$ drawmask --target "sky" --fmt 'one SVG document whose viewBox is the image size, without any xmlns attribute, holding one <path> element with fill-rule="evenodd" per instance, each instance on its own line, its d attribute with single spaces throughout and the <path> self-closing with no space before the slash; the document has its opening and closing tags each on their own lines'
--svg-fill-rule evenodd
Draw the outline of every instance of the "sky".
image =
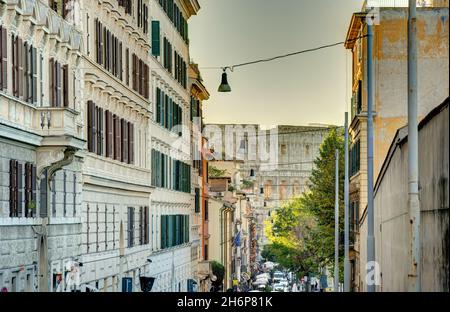
<svg viewBox="0 0 450 312">
<path fill-rule="evenodd" d="M 270 62 L 236 68 L 232 73 L 228 72 L 228 80 L 233 92 L 227 93 L 216 92 L 221 79 L 221 69 L 214 69 L 209 67 L 220 67 L 265 58 L 344 41 L 352 14 L 361 10 L 363 0 L 198 0 L 201 8 L 197 15 L 189 19 L 190 59 L 199 64 L 203 80 L 211 96 L 203 105 L 206 123 L 252 123 L 268 125 L 284 124 L 288 125 L 335 124 L 344 125 L 344 113 L 350 101 L 350 91 L 351 65 L 350 54 L 342 45 L 310 53 L 302 54 Z"/>
</svg>

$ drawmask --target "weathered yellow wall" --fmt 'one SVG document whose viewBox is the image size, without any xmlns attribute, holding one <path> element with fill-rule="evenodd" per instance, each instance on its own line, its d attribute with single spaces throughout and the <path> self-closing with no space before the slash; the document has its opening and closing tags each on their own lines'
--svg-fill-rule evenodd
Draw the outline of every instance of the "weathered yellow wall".
<svg viewBox="0 0 450 312">
<path fill-rule="evenodd" d="M 380 12 L 380 25 L 374 26 L 374 68 L 375 72 L 374 135 L 374 172 L 375 182 L 397 129 L 407 124 L 407 8 L 382 8 Z M 449 25 L 448 8 L 426 8 L 418 10 L 418 72 L 418 90 L 419 120 L 435 107 L 442 103 L 449 95 Z M 366 117 L 360 117 L 358 121 L 353 123 L 349 133 L 353 140 L 359 138 L 361 143 L 360 164 L 360 173 L 351 180 L 350 191 L 353 197 L 359 197 L 360 203 L 360 216 L 362 216 L 367 204 L 367 130 Z M 367 231 L 367 219 L 363 219 L 355 245 L 356 254 L 359 265 L 360 291 L 366 290 L 365 278 Z M 366 40 L 362 43 L 363 55 L 363 62 L 355 64 L 353 87 L 354 92 L 358 79 L 362 79 L 363 83 L 362 97 L 363 101 L 362 106 L 363 113 L 367 113 L 366 88 Z M 357 55 L 356 44 L 353 53 Z"/>
</svg>

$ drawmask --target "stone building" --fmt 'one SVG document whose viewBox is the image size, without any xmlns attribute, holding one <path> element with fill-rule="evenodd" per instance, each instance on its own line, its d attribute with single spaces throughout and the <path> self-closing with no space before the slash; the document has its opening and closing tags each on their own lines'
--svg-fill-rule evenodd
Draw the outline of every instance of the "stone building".
<svg viewBox="0 0 450 312">
<path fill-rule="evenodd" d="M 384 1 L 381 6 L 375 7 L 378 11 L 377 18 L 373 27 L 374 57 L 373 61 L 374 65 L 374 178 L 376 179 L 397 130 L 406 124 L 407 120 L 407 17 L 408 11 L 405 4 L 401 7 L 395 7 L 394 2 Z M 354 291 L 366 291 L 365 278 L 367 231 L 366 213 L 367 199 L 367 38 L 360 38 L 367 34 L 366 19 L 366 5 L 362 11 L 353 14 L 347 34 L 345 47 L 351 51 L 352 63 L 352 103 L 349 129 L 350 137 L 350 197 L 351 233 L 351 250 L 350 254 L 352 287 Z M 448 36 L 449 32 L 448 1 L 436 1 L 417 8 L 418 24 L 418 115 L 422 118 L 449 95 L 449 79 Z"/>
<path fill-rule="evenodd" d="M 0 3 L 0 31 L 1 35 L 0 56 L 1 63 L 0 70 L 0 288 L 10 291 L 53 291 L 66 288 L 66 262 L 79 259 L 81 254 L 82 200 L 82 181 L 81 172 L 83 164 L 85 139 L 83 129 L 83 119 L 84 103 L 79 91 L 81 74 L 78 67 L 83 49 L 83 35 L 80 30 L 66 21 L 43 1 L 2 1 Z"/>
<path fill-rule="evenodd" d="M 192 267 L 193 250 L 191 246 L 191 241 L 194 231 L 191 227 L 194 211 L 195 200 L 194 191 L 191 186 L 192 179 L 191 136 L 190 118 L 191 104 L 191 88 L 189 82 L 189 43 L 187 22 L 189 18 L 197 13 L 200 8 L 197 0 L 165 1 L 151 1 L 149 9 L 152 39 L 150 57 L 150 83 L 153 117 L 150 123 L 150 146 L 148 152 L 151 156 L 152 184 L 155 188 L 151 196 L 152 261 L 150 268 L 155 280 L 155 291 L 186 291 L 197 277 L 193 276 Z"/>
<path fill-rule="evenodd" d="M 0 5 L 0 70 L 0 174 L 0 286 L 10 291 L 69 291 L 64 279 L 70 274 L 77 274 L 76 283 L 71 289 L 110 291 L 140 291 L 153 284 L 153 291 L 186 291 L 192 275 L 191 220 L 195 200 L 191 186 L 190 127 L 191 93 L 188 79 L 189 45 L 187 20 L 200 9 L 197 0 L 86 1 L 82 0 L 1 0 Z"/>
</svg>

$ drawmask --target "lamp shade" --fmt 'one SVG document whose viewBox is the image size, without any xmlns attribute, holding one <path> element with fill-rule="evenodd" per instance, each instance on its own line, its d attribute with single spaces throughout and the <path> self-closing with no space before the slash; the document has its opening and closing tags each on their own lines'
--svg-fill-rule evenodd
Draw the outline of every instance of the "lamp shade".
<svg viewBox="0 0 450 312">
<path fill-rule="evenodd" d="M 227 73 L 224 71 L 222 74 L 222 80 L 220 85 L 218 89 L 218 92 L 230 92 L 231 90 L 231 88 L 229 84 L 228 85 L 227 77 Z"/>
</svg>

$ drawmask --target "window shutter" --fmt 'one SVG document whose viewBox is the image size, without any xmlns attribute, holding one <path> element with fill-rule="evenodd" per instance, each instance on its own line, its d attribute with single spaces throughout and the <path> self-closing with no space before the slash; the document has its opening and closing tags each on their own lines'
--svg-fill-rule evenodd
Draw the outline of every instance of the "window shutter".
<svg viewBox="0 0 450 312">
<path fill-rule="evenodd" d="M 68 69 L 68 65 L 64 65 L 62 68 L 63 87 L 62 89 L 63 95 L 63 106 L 65 107 L 69 107 L 69 100 L 68 96 L 69 80 L 68 73 L 69 73 Z"/>
<path fill-rule="evenodd" d="M 36 173 L 36 166 L 32 164 L 31 165 L 31 199 L 34 205 L 34 211 L 36 212 L 37 205 L 36 194 L 36 180 L 37 182 Z M 31 216 L 32 217 L 34 216 L 32 211 Z"/>
<path fill-rule="evenodd" d="M 10 217 L 14 217 L 17 216 L 17 208 L 16 201 L 17 199 L 15 195 L 16 193 L 15 191 L 17 187 L 17 161 L 12 159 L 10 161 L 9 179 L 10 178 L 9 184 L 10 196 L 9 194 L 10 213 Z"/>
<path fill-rule="evenodd" d="M 7 29 L 0 26 L 0 79 L 0 90 L 6 90 L 7 88 L 7 74 L 8 70 L 7 63 L 8 58 L 7 39 Z"/>
<path fill-rule="evenodd" d="M 122 42 L 119 42 L 119 52 L 118 56 L 119 60 L 119 78 L 122 82 L 123 78 L 123 63 L 122 46 Z"/>
<path fill-rule="evenodd" d="M 37 59 L 36 48 L 32 47 L 31 51 L 31 55 L 32 75 L 32 102 L 35 104 L 37 104 Z"/>
<path fill-rule="evenodd" d="M 134 164 L 134 126 L 132 123 L 128 122 L 128 141 L 129 145 L 128 150 L 129 155 L 128 156 L 128 163 L 130 164 Z"/>
<path fill-rule="evenodd" d="M 130 76 L 129 78 L 130 68 L 129 51 L 129 49 L 126 49 L 125 58 L 126 56 L 126 65 L 125 69 L 126 83 L 129 87 L 130 81 Z"/>
<path fill-rule="evenodd" d="M 97 154 L 99 155 L 103 155 L 103 141 L 104 137 L 103 132 L 103 116 L 104 116 L 102 108 L 98 108 L 97 111 L 97 123 L 96 127 L 97 133 Z"/>
<path fill-rule="evenodd" d="M 158 87 L 156 90 L 156 121 L 159 125 L 161 121 L 161 91 Z"/>
<path fill-rule="evenodd" d="M 160 56 L 160 22 L 158 21 L 152 21 L 151 25 L 152 29 L 151 40 L 152 38 L 152 54 L 155 56 Z"/>
<path fill-rule="evenodd" d="M 120 119 L 119 116 L 116 116 L 116 125 L 117 129 L 116 134 L 116 140 L 117 152 L 116 159 L 120 161 L 121 161 L 122 154 L 121 156 L 122 151 L 122 133 L 121 126 L 122 124 Z"/>
<path fill-rule="evenodd" d="M 114 114 L 113 117 L 113 129 L 114 149 L 114 159 L 116 160 L 120 160 L 120 135 L 119 120 L 118 116 Z"/>
<path fill-rule="evenodd" d="M 24 83 L 23 85 L 24 71 L 24 46 L 22 40 L 23 39 L 18 38 L 17 44 L 18 54 L 18 60 L 17 58 L 18 64 L 18 97 L 22 97 L 23 95 L 23 89 Z"/>
<path fill-rule="evenodd" d="M 112 158 L 113 156 L 114 137 L 113 136 L 113 121 L 112 114 L 109 110 L 105 112 L 106 126 L 106 156 Z"/>
<path fill-rule="evenodd" d="M 165 95 L 164 112 L 165 110 L 164 122 L 165 120 L 164 125 L 165 126 L 163 127 L 168 128 L 169 111 L 169 99 L 168 95 Z"/>
<path fill-rule="evenodd" d="M 23 200 L 23 164 L 19 163 L 16 162 L 17 170 L 17 186 L 16 190 L 17 204 L 17 216 L 20 217 L 22 216 Z"/>
<path fill-rule="evenodd" d="M 95 117 L 95 106 L 93 102 L 92 101 L 88 101 L 88 134 L 87 132 L 88 138 L 88 151 L 90 152 L 94 152 L 95 142 L 95 134 L 94 136 L 95 130 L 95 123 L 94 125 Z"/>
<path fill-rule="evenodd" d="M 128 127 L 126 121 L 123 119 L 121 119 L 121 123 L 122 141 L 121 139 L 122 147 L 122 156 L 121 161 L 127 163 L 128 161 Z"/>
<path fill-rule="evenodd" d="M 56 70 L 55 68 L 56 73 L 55 77 L 56 77 L 57 90 L 56 91 L 57 103 L 57 107 L 62 107 L 62 102 L 61 98 L 62 92 L 62 79 L 61 75 L 62 71 L 61 65 L 58 61 L 56 64 Z"/>
</svg>

